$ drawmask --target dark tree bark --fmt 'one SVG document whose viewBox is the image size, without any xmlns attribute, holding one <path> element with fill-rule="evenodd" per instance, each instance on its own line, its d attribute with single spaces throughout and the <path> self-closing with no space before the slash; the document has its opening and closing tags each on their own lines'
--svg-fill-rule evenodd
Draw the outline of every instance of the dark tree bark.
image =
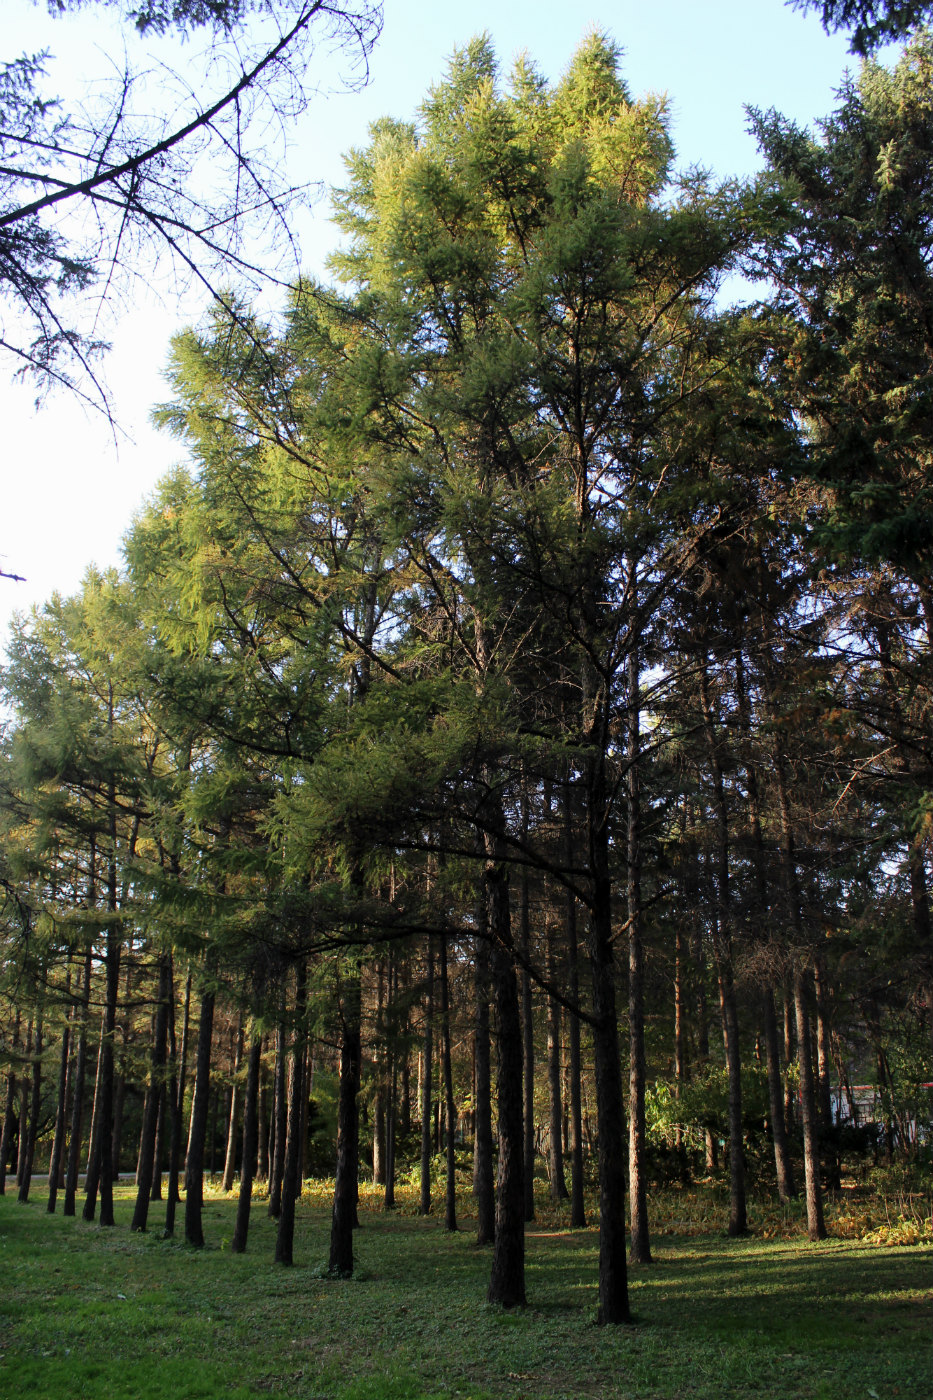
<svg viewBox="0 0 933 1400">
<path fill-rule="evenodd" d="M 796 1028 L 801 1122 L 803 1137 L 805 1184 L 809 1238 L 813 1241 L 827 1237 L 823 1215 L 820 1170 L 818 1120 L 814 1086 L 810 1026 L 803 971 L 800 962 L 805 941 L 784 755 L 775 741 L 773 753 L 781 822 L 781 861 L 788 920 L 794 944 L 795 966 L 793 977 L 793 993 Z"/>
<path fill-rule="evenodd" d="M 773 990 L 768 985 L 763 992 L 762 1000 L 771 1125 L 777 1183 L 780 1201 L 792 1200 L 797 1195 L 784 1118 L 783 1085 L 780 1066 L 779 1047 Z"/>
<path fill-rule="evenodd" d="M 150 1199 L 152 1203 L 162 1202 L 162 1169 L 164 1157 L 166 1114 L 168 1082 L 163 1072 L 163 1079 L 159 1090 L 155 1141 L 153 1156 L 153 1167 L 152 1182 L 150 1190 Z"/>
<path fill-rule="evenodd" d="M 160 959 L 158 993 L 151 1057 L 150 1080 L 145 1101 L 137 1176 L 137 1198 L 130 1228 L 134 1231 L 146 1231 L 155 1163 L 155 1148 L 160 1104 L 164 1086 L 170 997 L 171 993 L 171 972 L 169 956 L 164 953 Z"/>
<path fill-rule="evenodd" d="M 210 1090 L 210 1079 L 215 993 L 211 990 L 204 990 L 201 998 L 194 1087 L 185 1175 L 185 1241 L 197 1249 L 204 1246 L 202 1213 L 203 1207 L 203 1184 Z"/>
<path fill-rule="evenodd" d="M 29 1110 L 33 1080 L 35 1073 L 34 1046 L 34 1024 L 31 1020 L 27 1026 L 24 1061 L 24 1072 L 21 1077 L 20 1094 L 20 1105 L 18 1121 L 18 1145 L 16 1175 L 18 1193 L 22 1192 L 28 1148 L 29 1130 Z"/>
<path fill-rule="evenodd" d="M 627 660 L 628 697 L 627 735 L 627 818 L 626 829 L 627 861 L 626 901 L 628 932 L 629 1049 L 630 1053 L 629 1115 L 630 1256 L 633 1263 L 652 1263 L 647 1204 L 647 1143 L 645 1105 L 646 1082 L 644 1003 L 644 956 L 641 921 L 641 835 L 639 755 L 640 751 L 640 685 L 637 653 L 632 649 Z"/>
<path fill-rule="evenodd" d="M 571 1190 L 571 1228 L 586 1228 L 584 1196 L 582 1108 L 582 1085 L 580 1019 L 578 1015 L 570 1013 L 568 1028 L 569 1052 Z M 574 1006 L 579 1006 L 580 999 L 576 896 L 569 888 L 566 895 L 566 925 L 568 956 L 568 978 L 570 998 Z M 568 871 L 573 867 L 574 841 L 572 786 L 569 776 L 564 789 L 565 820 L 564 825 L 564 859 Z"/>
<path fill-rule="evenodd" d="M 770 1119 L 778 1191 L 781 1201 L 788 1201 L 796 1195 L 792 1161 L 790 1156 L 783 1102 L 783 1092 L 775 1006 L 772 986 L 766 984 L 761 998 L 767 1069 Z M 764 926 L 769 906 L 765 848 L 761 820 L 760 790 L 756 765 L 748 759 L 745 764 L 748 790 L 749 821 L 752 846 L 756 913 Z M 752 727 L 745 675 L 744 656 L 741 647 L 736 654 L 736 687 L 743 734 L 747 744 L 751 743 Z"/>
<path fill-rule="evenodd" d="M 521 1017 L 523 1060 L 523 1152 L 524 1216 L 526 1224 L 535 1220 L 534 1178 L 535 1162 L 534 1054 L 534 1011 L 531 978 L 527 966 L 530 956 L 529 889 L 527 870 L 523 868 L 520 881 L 520 945 L 523 963 L 520 980 L 521 994 Z M 523 797 L 523 829 L 527 835 L 527 804 Z"/>
<path fill-rule="evenodd" d="M 49 1193 L 47 1209 L 48 1213 L 55 1213 L 63 1162 L 71 1070 L 71 1029 L 76 1010 L 73 1003 L 63 1029 L 57 1090 L 55 1127 L 49 1167 Z M 69 952 L 66 980 L 65 997 L 70 1000 L 71 990 L 71 956 Z"/>
<path fill-rule="evenodd" d="M 169 1088 L 169 1104 L 171 1117 L 166 1212 L 164 1232 L 167 1239 L 173 1237 L 176 1209 L 180 1200 L 179 1183 L 184 1125 L 184 1103 L 187 1067 L 187 1056 L 190 1020 L 190 1001 L 192 977 L 190 968 L 186 977 L 181 1046 L 177 1055 L 173 996 L 170 1002 L 170 1039 L 171 1057 L 174 1069 Z"/>
<path fill-rule="evenodd" d="M 236 1150 L 239 1121 L 239 1076 L 243 1051 L 243 1034 L 242 1015 L 239 1015 L 234 1047 L 233 1074 L 231 1085 L 229 1113 L 227 1129 L 225 1159 L 222 1186 L 224 1192 L 232 1191 L 236 1162 Z"/>
<path fill-rule="evenodd" d="M 278 1218 L 281 1207 L 281 1196 L 285 1162 L 287 1111 L 284 1011 L 284 987 L 280 1001 L 280 1019 L 276 1031 L 276 1055 L 273 1094 L 273 1140 L 271 1148 L 271 1169 L 268 1213 L 273 1218 Z"/>
<path fill-rule="evenodd" d="M 716 825 L 715 887 L 716 931 L 713 942 L 719 984 L 721 1016 L 728 1078 L 730 1213 L 728 1232 L 731 1236 L 742 1236 L 748 1231 L 746 1202 L 740 1043 L 732 961 L 731 899 L 729 881 L 729 830 L 724 781 L 710 702 L 708 658 L 704 655 L 700 678 L 700 694 L 711 772 Z"/>
<path fill-rule="evenodd" d="M 269 1175 L 269 1110 L 267 1084 L 267 1074 L 261 1063 L 258 1111 L 258 1130 L 256 1180 L 267 1180 Z"/>
<path fill-rule="evenodd" d="M 387 1062 L 388 1050 L 385 1020 L 386 982 L 387 976 L 385 959 L 380 959 L 377 966 L 376 1029 L 376 1043 L 373 1053 L 373 1068 L 375 1084 L 373 1099 L 373 1142 L 372 1155 L 374 1184 L 386 1186 L 386 1112 L 387 1090 Z"/>
<path fill-rule="evenodd" d="M 549 995 L 547 1003 L 547 1060 L 549 1103 L 549 1125 L 548 1166 L 550 1197 L 555 1201 L 567 1200 L 569 1196 L 564 1175 L 562 1132 L 563 1118 L 561 1075 L 561 1007 L 555 997 Z M 554 948 L 553 927 L 549 921 L 546 933 L 546 971 L 549 982 L 554 983 L 557 977 L 556 955 Z"/>
<path fill-rule="evenodd" d="M 522 1087 L 523 1041 L 517 980 L 512 949 L 508 878 L 500 838 L 491 837 L 487 839 L 485 878 L 490 938 L 490 971 L 497 1029 L 497 1095 L 499 1152 L 493 1260 L 487 1300 L 507 1308 L 525 1304 L 524 1236 L 524 1108 Z"/>
<path fill-rule="evenodd" d="M 5 1099 L 2 1129 L 0 1133 L 0 1195 L 5 1194 L 8 1166 L 13 1137 L 16 1125 L 16 1117 L 14 1109 L 18 1084 L 18 1077 L 12 1066 L 15 1061 L 11 1060 Z M 19 1046 L 19 1034 L 22 1015 L 17 1011 L 15 1016 L 14 1029 L 10 1048 L 14 1057 Z"/>
<path fill-rule="evenodd" d="M 33 1048 L 33 1062 L 31 1080 L 31 1090 L 25 1144 L 25 1151 L 18 1199 L 22 1204 L 28 1201 L 38 1130 L 38 1126 L 41 1102 L 43 1033 L 43 1015 L 41 1002 L 37 1014 Z"/>
<path fill-rule="evenodd" d="M 330 1246 L 329 1270 L 336 1277 L 350 1277 L 353 1271 L 353 1231 L 357 1222 L 357 1192 L 359 1160 L 358 1096 L 360 1081 L 361 1049 L 361 989 L 359 968 L 351 970 L 344 984 L 340 1001 L 341 1042 L 338 1111 L 337 1157 Z"/>
<path fill-rule="evenodd" d="M 432 1140 L 431 1125 L 433 1094 L 432 1078 L 433 1074 L 434 955 L 433 938 L 429 934 L 427 939 L 422 1072 L 421 1081 L 421 1148 L 419 1213 L 425 1217 L 431 1212 L 431 1172 Z"/>
<path fill-rule="evenodd" d="M 300 1166 L 301 1152 L 302 1103 L 304 1095 L 304 1069 L 306 1041 L 305 1019 L 306 1003 L 307 967 L 301 960 L 296 967 L 295 1024 L 290 1062 L 290 1087 L 287 1118 L 285 1163 L 283 1175 L 281 1204 L 276 1241 L 275 1262 L 290 1266 L 293 1262 L 293 1249 L 296 1203 L 301 1191 Z"/>
<path fill-rule="evenodd" d="M 63 1208 L 63 1215 L 70 1217 L 75 1216 L 81 1153 L 86 1071 L 90 988 L 92 972 L 92 950 L 90 946 L 86 950 L 77 1025 L 78 1037 L 75 1059 L 73 1093 L 68 1155 L 66 1169 Z"/>
<path fill-rule="evenodd" d="M 236 1221 L 231 1247 L 234 1253 L 246 1252 L 254 1172 L 258 1159 L 259 1097 L 259 1085 L 262 1061 L 262 1037 L 254 1032 L 249 1053 L 244 1109 L 243 1151 Z"/>
<path fill-rule="evenodd" d="M 485 891 L 481 889 L 477 901 L 477 919 L 478 933 L 474 941 L 475 1026 L 474 1034 L 475 1080 L 474 1170 L 473 1188 L 477 1207 L 477 1246 L 493 1243 L 495 1232 L 495 1192 L 494 1188 L 491 1090 L 491 1053 L 489 1007 L 489 967 L 488 924 Z"/>
<path fill-rule="evenodd" d="M 584 765 L 587 858 L 590 878 L 589 952 L 592 986 L 593 1038 L 597 1104 L 600 1224 L 598 1325 L 619 1324 L 630 1321 L 625 1238 L 625 1171 L 626 1135 L 619 1047 L 612 931 L 608 817 L 609 805 L 603 761 L 595 754 Z M 605 745 L 599 741 L 598 754 L 605 752 Z"/>
<path fill-rule="evenodd" d="M 801 1124 L 803 1133 L 805 1185 L 809 1239 L 813 1241 L 824 1239 L 827 1233 L 823 1216 L 817 1117 L 813 1076 L 809 1013 L 803 971 L 798 968 L 794 974 L 793 983 L 798 1052 Z"/>
<path fill-rule="evenodd" d="M 448 956 L 446 939 L 442 937 L 440 941 L 441 1019 L 443 1077 L 445 1098 L 446 1154 L 445 1225 L 448 1232 L 457 1232 L 456 1201 L 456 1170 L 455 1147 L 456 1117 L 453 1089 L 451 1043 L 449 984 L 448 973 Z"/>
</svg>

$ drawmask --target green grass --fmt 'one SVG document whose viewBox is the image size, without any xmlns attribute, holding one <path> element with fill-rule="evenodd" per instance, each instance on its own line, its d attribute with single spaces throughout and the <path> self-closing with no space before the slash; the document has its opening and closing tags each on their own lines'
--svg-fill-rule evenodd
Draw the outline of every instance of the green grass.
<svg viewBox="0 0 933 1400">
<path fill-rule="evenodd" d="M 508 1314 L 483 1304 L 491 1254 L 475 1249 L 469 1229 L 449 1237 L 438 1220 L 363 1211 L 355 1279 L 337 1282 L 323 1277 L 330 1220 L 321 1192 L 301 1202 L 293 1269 L 273 1265 L 273 1225 L 258 1201 L 247 1255 L 230 1254 L 235 1201 L 213 1197 L 205 1207 L 206 1249 L 129 1233 L 130 1192 L 118 1197 L 116 1230 L 46 1215 L 42 1192 L 26 1206 L 0 1197 L 0 1395 L 49 1400 L 262 1400 L 265 1396 L 325 1400 L 539 1400 L 630 1397 L 647 1400 L 773 1397 L 783 1400 L 914 1400 L 931 1392 L 931 1249 L 868 1247 L 837 1239 L 814 1247 L 797 1238 L 729 1240 L 717 1234 L 656 1236 L 656 1264 L 631 1270 L 635 1328 L 595 1328 L 597 1234 L 565 1231 L 555 1221 L 529 1229 L 527 1263 L 528 1308 Z"/>
</svg>

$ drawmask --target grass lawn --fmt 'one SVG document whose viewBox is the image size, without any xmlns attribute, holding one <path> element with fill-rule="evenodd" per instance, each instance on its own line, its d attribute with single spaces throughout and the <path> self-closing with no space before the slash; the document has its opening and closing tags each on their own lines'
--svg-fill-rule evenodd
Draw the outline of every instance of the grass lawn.
<svg viewBox="0 0 933 1400">
<path fill-rule="evenodd" d="M 304 1197 L 299 1210 L 294 1269 L 273 1264 L 274 1228 L 262 1201 L 255 1202 L 248 1254 L 230 1254 L 235 1199 L 209 1198 L 205 1210 L 206 1249 L 198 1252 L 158 1236 L 164 1207 L 154 1206 L 150 1234 L 131 1236 L 132 1191 L 118 1192 L 116 1230 L 47 1215 L 42 1189 L 26 1207 L 8 1195 L 0 1201 L 0 1395 L 14 1400 L 262 1400 L 267 1396 L 319 1400 L 560 1399 L 773 1397 L 777 1400 L 922 1400 L 933 1393 L 933 1252 L 925 1245 L 902 1248 L 869 1247 L 838 1239 L 814 1246 L 798 1238 L 732 1240 L 716 1235 L 660 1235 L 654 1241 L 656 1263 L 631 1270 L 634 1328 L 596 1328 L 596 1231 L 568 1232 L 555 1223 L 529 1228 L 527 1247 L 528 1309 L 507 1313 L 484 1305 L 490 1253 L 474 1248 L 469 1219 L 462 1233 L 448 1237 L 438 1220 L 363 1209 L 355 1279 L 337 1282 L 324 1277 L 330 1218 L 323 1194 Z"/>
</svg>

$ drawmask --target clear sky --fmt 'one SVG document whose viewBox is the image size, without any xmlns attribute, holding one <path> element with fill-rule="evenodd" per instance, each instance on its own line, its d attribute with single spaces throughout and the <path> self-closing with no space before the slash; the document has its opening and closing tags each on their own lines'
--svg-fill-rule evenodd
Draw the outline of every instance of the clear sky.
<svg viewBox="0 0 933 1400">
<path fill-rule="evenodd" d="M 778 109 L 807 124 L 830 112 L 849 57 L 844 36 L 826 37 L 814 15 L 803 16 L 776 0 L 582 0 L 580 7 L 548 0 L 474 0 L 460 7 L 415 0 L 386 0 L 383 34 L 372 56 L 369 83 L 362 91 L 340 91 L 340 61 L 325 53 L 315 57 L 308 72 L 317 92 L 293 134 L 289 171 L 292 182 L 340 183 L 343 151 L 365 140 L 368 123 L 382 114 L 408 118 L 456 45 L 488 30 L 504 65 L 525 49 L 549 78 L 557 78 L 588 28 L 603 29 L 623 47 L 625 77 L 633 93 L 667 93 L 679 165 L 701 164 L 721 176 L 750 174 L 760 165 L 754 142 L 746 131 L 745 104 Z M 120 541 L 139 505 L 162 475 L 183 456 L 178 444 L 150 428 L 150 407 L 167 396 L 160 376 L 173 330 L 197 319 L 203 307 L 199 298 L 166 298 L 161 305 L 143 296 L 119 309 L 111 335 L 114 347 L 103 367 L 123 435 L 117 445 L 105 424 L 60 394 L 35 411 L 31 389 L 0 381 L 2 514 L 0 518 L 0 568 L 27 576 L 24 585 L 0 579 L 0 640 L 13 611 L 76 589 L 87 566 L 120 563 Z M 2 60 L 46 48 L 60 58 L 50 65 L 49 93 L 69 94 L 89 75 L 105 72 L 109 54 L 121 59 L 125 35 L 108 12 L 87 11 L 54 21 L 29 0 L 3 0 Z M 333 241 L 325 195 L 319 195 L 299 224 L 306 265 L 317 272 Z M 167 57 L 185 58 L 177 43 L 161 49 Z"/>
</svg>

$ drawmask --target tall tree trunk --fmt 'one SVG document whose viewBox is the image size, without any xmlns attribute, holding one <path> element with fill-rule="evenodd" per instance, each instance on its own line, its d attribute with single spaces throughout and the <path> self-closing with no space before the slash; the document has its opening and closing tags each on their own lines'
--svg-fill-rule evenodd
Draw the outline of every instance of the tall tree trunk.
<svg viewBox="0 0 933 1400">
<path fill-rule="evenodd" d="M 455 1147 L 456 1117 L 453 1088 L 451 1045 L 449 981 L 448 976 L 448 956 L 446 938 L 442 937 L 440 941 L 441 1013 L 442 1055 L 443 1075 L 445 1098 L 446 1154 L 445 1227 L 448 1232 L 457 1231 L 456 1202 L 456 1170 Z"/>
<path fill-rule="evenodd" d="M 222 1189 L 225 1193 L 232 1190 L 236 1163 L 236 1151 L 239 1121 L 239 1076 L 243 1051 L 243 1033 L 242 1014 L 239 1014 L 234 1047 L 233 1074 L 231 1085 L 231 1091 Z"/>
<path fill-rule="evenodd" d="M 306 1040 L 305 1014 L 306 1010 L 307 968 L 302 959 L 296 967 L 295 1025 L 290 1063 L 290 1088 L 287 1120 L 285 1162 L 283 1177 L 281 1205 L 276 1241 L 275 1262 L 285 1265 L 292 1265 L 296 1203 L 301 1191 L 300 1167 L 301 1153 L 302 1102 L 304 1095 L 304 1071 Z"/>
<path fill-rule="evenodd" d="M 358 1100 L 361 1066 L 361 986 L 359 968 L 353 968 L 344 983 L 340 1004 L 341 1039 L 338 1114 L 337 1157 L 330 1243 L 329 1270 L 336 1277 L 350 1277 L 353 1271 L 353 1231 L 357 1222 L 357 1192 L 359 1165 L 359 1115 Z"/>
<path fill-rule="evenodd" d="M 55 1213 L 62 1169 L 66 1132 L 67 1112 L 71 1072 L 71 1030 L 76 1011 L 76 1003 L 70 1005 L 68 1017 L 63 1028 L 56 1101 L 56 1113 L 53 1143 L 50 1155 L 48 1213 Z M 71 1000 L 71 953 L 69 952 L 66 975 L 65 998 Z"/>
<path fill-rule="evenodd" d="M 675 1094 L 679 1101 L 686 1083 L 687 1073 L 686 1002 L 684 979 L 685 953 L 683 931 L 678 919 L 675 931 L 674 1004 L 674 1068 Z M 680 1118 L 675 1129 L 675 1146 L 679 1153 L 683 1150 L 683 1136 Z"/>
<path fill-rule="evenodd" d="M 489 967 L 488 920 L 485 890 L 482 886 L 477 897 L 477 935 L 474 941 L 474 984 L 475 1006 L 474 1041 L 475 1071 L 474 1177 L 473 1186 L 477 1209 L 477 1245 L 485 1245 L 493 1242 L 495 1231 L 495 1206 L 491 1098 L 491 1052 L 489 1010 Z"/>
<path fill-rule="evenodd" d="M 6 1179 L 13 1136 L 16 1125 L 16 1117 L 14 1109 L 18 1084 L 18 1077 L 13 1067 L 17 1050 L 19 1046 L 19 1035 L 21 1020 L 21 1014 L 18 1010 L 15 1016 L 14 1029 L 10 1047 L 11 1057 L 4 1108 L 2 1131 L 0 1135 L 0 1195 L 4 1195 L 6 1190 Z"/>
<path fill-rule="evenodd" d="M 373 1099 L 373 1184 L 384 1186 L 386 1181 L 386 1150 L 387 1042 L 385 1020 L 386 982 L 386 959 L 380 959 L 377 966 L 376 1031 L 376 1045 L 374 1049 L 373 1062 L 375 1085 Z"/>
<path fill-rule="evenodd" d="M 629 1124 L 630 1255 L 633 1263 L 652 1263 L 647 1204 L 647 1143 L 645 1103 L 646 1083 L 644 1004 L 644 956 L 641 921 L 641 836 L 639 755 L 640 751 L 640 678 L 637 652 L 632 648 L 627 661 L 628 697 L 627 729 L 627 882 L 629 1026 L 630 1069 Z"/>
<path fill-rule="evenodd" d="M 564 1176 L 562 1133 L 563 1111 L 561 1077 L 561 1004 L 552 996 L 547 997 L 547 1059 L 549 1102 L 549 1128 L 548 1163 L 550 1195 L 553 1201 L 567 1200 L 569 1195 Z M 548 920 L 546 932 L 546 969 L 548 980 L 553 984 L 557 975 L 556 958 L 552 923 Z"/>
<path fill-rule="evenodd" d="M 810 1025 L 803 971 L 799 967 L 795 970 L 793 982 L 797 1037 L 800 1092 L 800 1106 L 804 1148 L 805 1187 L 809 1238 L 812 1242 L 822 1239 L 827 1235 L 823 1215 L 818 1142 L 818 1130 L 813 1079 Z"/>
<path fill-rule="evenodd" d="M 86 949 L 80 1002 L 77 1010 L 78 1018 L 78 1032 L 77 1049 L 75 1057 L 72 1107 L 64 1192 L 63 1215 L 70 1217 L 75 1215 L 81 1155 L 87 1054 L 87 1034 L 89 1015 L 89 1004 L 92 969 L 92 950 L 90 945 Z"/>
<path fill-rule="evenodd" d="M 280 998 L 280 1014 L 276 1032 L 276 1053 L 273 1094 L 273 1140 L 271 1148 L 271 1169 L 268 1213 L 273 1218 L 278 1218 L 280 1212 L 282 1184 L 285 1166 L 287 1108 L 285 1037 L 284 1018 L 285 1006 L 283 986 Z"/>
<path fill-rule="evenodd" d="M 155 1148 L 160 1104 L 164 1087 L 169 1011 L 171 992 L 171 969 L 168 953 L 160 957 L 158 995 L 151 1058 L 150 1081 L 145 1101 L 137 1178 L 137 1197 L 131 1227 L 133 1231 L 146 1231 L 155 1161 Z"/>
<path fill-rule="evenodd" d="M 776 1015 L 773 991 L 770 986 L 766 986 L 762 995 L 762 1001 L 767 1067 L 770 1116 L 778 1193 L 782 1202 L 788 1201 L 797 1195 L 784 1118 L 783 1089 L 780 1062 Z"/>
<path fill-rule="evenodd" d="M 28 1150 L 29 1128 L 29 1108 L 31 1100 L 32 1083 L 35 1073 L 34 1046 L 34 1022 L 30 1020 L 27 1026 L 24 1062 L 24 1072 L 21 1077 L 20 1094 L 20 1106 L 18 1124 L 18 1147 L 16 1173 L 17 1187 L 21 1199 Z"/>
<path fill-rule="evenodd" d="M 571 1189 L 571 1228 L 581 1229 L 586 1227 L 584 1192 L 582 1109 L 582 1081 L 580 1017 L 572 1012 L 568 1020 L 569 1064 Z M 570 999 L 575 1008 L 580 1004 L 579 963 L 576 896 L 571 888 L 566 891 L 565 917 L 568 955 L 568 979 Z M 564 862 L 569 876 L 574 864 L 574 836 L 572 784 L 568 773 L 564 789 Z"/>
<path fill-rule="evenodd" d="M 171 1079 L 169 1104 L 171 1117 L 167 1192 L 166 1199 L 165 1238 L 171 1238 L 174 1234 L 176 1207 L 180 1200 L 179 1183 L 184 1125 L 184 1102 L 186 1089 L 187 1055 L 190 1024 L 190 1003 L 192 975 L 189 967 L 186 977 L 181 1044 L 179 1052 L 176 1040 L 174 1009 L 174 994 L 170 1001 L 170 1045 L 173 1070 Z"/>
<path fill-rule="evenodd" d="M 421 1148 L 419 1213 L 425 1217 L 431 1212 L 431 1173 L 432 1139 L 431 1125 L 433 1094 L 432 1078 L 433 1064 L 434 940 L 429 934 L 427 938 L 424 1024 L 423 1039 L 423 1066 L 421 1078 Z"/>
<path fill-rule="evenodd" d="M 716 823 L 716 934 L 713 941 L 720 995 L 720 1003 L 728 1081 L 730 1195 L 730 1214 L 728 1232 L 732 1237 L 747 1234 L 741 1067 L 737 1009 L 732 968 L 731 901 L 729 882 L 729 832 L 724 780 L 710 701 L 708 658 L 704 655 L 700 678 L 700 696 L 711 772 Z"/>
<path fill-rule="evenodd" d="M 41 1102 L 43 1034 L 43 1014 L 42 1003 L 40 999 L 37 1015 L 33 1049 L 33 1065 L 31 1081 L 31 1091 L 22 1178 L 19 1191 L 19 1202 L 26 1203 L 28 1199 L 34 1162 Z"/>
<path fill-rule="evenodd" d="M 231 1247 L 234 1253 L 245 1253 L 247 1243 L 253 1180 L 258 1158 L 259 1096 L 259 1085 L 262 1061 L 262 1038 L 258 1031 L 253 1029 L 248 1062 L 244 1109 L 243 1151 L 236 1221 Z"/>
<path fill-rule="evenodd" d="M 115 1042 L 122 942 L 117 924 L 118 907 L 117 832 L 115 783 L 111 782 L 109 788 L 110 825 L 107 873 L 107 903 L 110 920 L 106 936 L 105 970 L 106 982 L 105 1026 L 103 1038 L 100 1077 L 100 1126 L 99 1145 L 100 1167 L 100 1225 L 107 1227 L 115 1226 L 113 1195 L 115 1155 L 118 1151 L 119 1139 L 115 1131 Z"/>
<path fill-rule="evenodd" d="M 788 917 L 794 943 L 793 994 L 797 1042 L 801 1124 L 803 1137 L 805 1182 L 809 1238 L 814 1241 L 825 1237 L 820 1170 L 818 1119 L 814 1087 L 809 1015 L 802 962 L 805 941 L 784 755 L 776 740 L 773 753 L 781 822 L 781 862 Z"/>
<path fill-rule="evenodd" d="M 150 1192 L 150 1199 L 152 1203 L 162 1202 L 162 1168 L 164 1160 L 166 1116 L 168 1082 L 163 1072 L 163 1079 L 160 1087 L 158 1099 L 156 1130 L 153 1158 L 153 1171 Z"/>
<path fill-rule="evenodd" d="M 269 1179 L 269 1110 L 266 1072 L 261 1063 L 258 1106 L 258 1125 L 256 1179 L 260 1181 Z"/>
<path fill-rule="evenodd" d="M 822 1139 L 825 1144 L 824 1167 L 830 1189 L 837 1190 L 841 1187 L 840 1163 L 835 1144 L 831 1089 L 832 1060 L 831 1043 L 830 1010 L 831 990 L 828 982 L 824 961 L 818 954 L 814 959 L 813 970 L 816 1000 L 817 1048 L 817 1076 L 819 1115 Z"/>
<path fill-rule="evenodd" d="M 202 1213 L 203 1207 L 203 1185 L 210 1090 L 210 1080 L 215 994 L 212 990 L 204 990 L 201 997 L 194 1086 L 185 1174 L 185 1238 L 187 1243 L 198 1249 L 204 1246 Z"/>
<path fill-rule="evenodd" d="M 522 1083 L 523 1043 L 518 987 L 513 957 L 507 868 L 503 862 L 504 851 L 499 836 L 488 836 L 485 878 L 490 938 L 489 962 L 497 1030 L 497 1094 L 499 1151 L 493 1259 L 487 1300 L 507 1308 L 525 1304 L 524 1241 L 524 1124 Z"/>
<path fill-rule="evenodd" d="M 530 958 L 529 886 L 527 871 L 523 866 L 520 879 L 520 945 L 522 956 L 521 985 L 521 1016 L 523 1059 L 523 1153 L 524 1217 L 527 1224 L 535 1219 L 534 1179 L 535 1161 L 535 1136 L 534 1081 L 535 1062 L 534 1045 L 534 1011 L 531 979 L 527 964 Z M 523 795 L 523 830 L 527 835 L 527 801 Z"/>
</svg>

